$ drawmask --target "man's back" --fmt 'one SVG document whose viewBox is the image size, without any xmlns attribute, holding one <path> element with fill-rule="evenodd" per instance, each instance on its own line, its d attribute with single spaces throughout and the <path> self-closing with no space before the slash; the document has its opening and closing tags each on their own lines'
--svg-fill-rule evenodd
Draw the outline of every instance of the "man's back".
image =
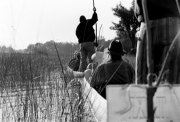
<svg viewBox="0 0 180 122">
<path fill-rule="evenodd" d="M 79 43 L 88 42 L 93 42 L 95 38 L 95 36 L 93 26 L 98 20 L 97 15 L 96 13 L 93 13 L 93 15 L 91 19 L 87 19 L 86 21 L 86 19 L 81 22 L 80 23 L 77 27 L 76 32 L 76 36 L 78 37 L 79 41 Z"/>
<path fill-rule="evenodd" d="M 88 22 L 92 22 L 90 20 L 86 20 L 82 22 L 81 22 L 78 27 L 78 34 L 79 32 L 81 37 L 79 41 L 80 43 L 85 42 L 86 42 L 94 40 L 95 36 L 94 34 L 94 30 L 90 23 Z M 93 38 L 93 39 L 90 38 L 94 37 Z"/>
<path fill-rule="evenodd" d="M 91 80 L 91 84 L 105 99 L 106 97 L 106 92 L 105 87 L 110 84 L 130 84 L 134 82 L 134 70 L 130 64 L 126 62 L 122 61 L 117 61 L 115 62 L 111 62 L 105 63 L 97 67 L 97 69 L 95 71 Z"/>
</svg>

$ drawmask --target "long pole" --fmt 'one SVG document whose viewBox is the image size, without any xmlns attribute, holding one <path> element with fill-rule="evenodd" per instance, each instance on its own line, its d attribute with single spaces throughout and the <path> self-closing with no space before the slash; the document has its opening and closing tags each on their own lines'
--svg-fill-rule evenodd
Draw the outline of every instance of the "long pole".
<svg viewBox="0 0 180 122">
<path fill-rule="evenodd" d="M 147 0 L 142 0 L 142 8 L 143 6 L 144 17 L 146 25 L 146 32 L 147 46 L 146 44 L 147 48 L 147 61 L 148 73 L 147 78 L 148 84 L 146 92 L 147 92 L 147 122 L 154 122 L 154 115 L 155 111 L 153 105 L 154 107 L 153 101 L 154 95 L 156 91 L 157 87 L 154 87 L 152 84 L 152 80 L 153 66 L 152 55 L 152 51 L 151 46 L 152 48 L 151 40 L 152 42 L 151 36 L 151 32 L 149 23 L 149 19 L 147 7 Z"/>
<path fill-rule="evenodd" d="M 97 37 L 97 22 L 95 26 L 96 26 L 96 44 L 98 44 Z M 96 11 L 94 0 L 93 1 L 93 10 Z"/>
<path fill-rule="evenodd" d="M 59 65 L 60 65 L 63 77 L 63 78 L 65 82 L 65 86 L 67 87 L 67 83 L 65 75 L 64 70 L 62 63 L 62 61 L 60 57 L 59 53 L 57 49 L 56 44 L 54 40 L 54 38 L 51 30 L 51 34 L 53 39 L 54 45 L 57 55 L 59 61 Z"/>
<path fill-rule="evenodd" d="M 99 37 L 101 40 L 100 36 L 101 38 L 100 34 L 101 36 L 100 31 L 101 33 L 102 23 L 99 30 Z"/>
<path fill-rule="evenodd" d="M 101 42 L 102 42 L 101 38 L 100 33 L 102 27 L 102 23 L 99 30 L 99 34 L 98 38 L 99 42 L 98 41 L 99 45 L 100 46 L 101 46 Z"/>
<path fill-rule="evenodd" d="M 146 40 L 147 44 L 147 60 L 148 74 L 147 78 L 148 82 L 148 85 L 151 86 L 152 86 L 152 79 L 153 67 L 152 52 L 152 48 L 151 50 L 152 45 L 151 42 L 152 44 L 151 40 L 152 42 L 151 35 L 150 27 L 149 23 L 149 19 L 147 7 L 147 2 L 146 0 L 142 0 L 142 4 L 144 13 L 144 17 L 146 25 L 146 31 L 147 29 L 146 33 L 146 37 L 147 41 Z"/>
</svg>

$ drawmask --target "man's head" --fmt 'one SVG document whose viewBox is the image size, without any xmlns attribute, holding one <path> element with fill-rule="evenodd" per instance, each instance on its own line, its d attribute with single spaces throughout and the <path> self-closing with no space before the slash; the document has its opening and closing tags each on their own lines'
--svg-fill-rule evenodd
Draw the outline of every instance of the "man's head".
<svg viewBox="0 0 180 122">
<path fill-rule="evenodd" d="M 108 48 L 109 53 L 117 55 L 121 55 L 121 56 L 125 54 L 125 53 L 122 46 L 121 42 L 118 40 L 113 40 L 110 44 Z"/>
<path fill-rule="evenodd" d="M 121 55 L 122 57 L 125 53 L 122 46 L 121 42 L 118 40 L 113 40 L 110 44 L 108 48 L 108 52 L 111 56 L 112 61 L 113 60 L 117 60 L 121 59 Z"/>
<path fill-rule="evenodd" d="M 87 20 L 86 19 L 84 15 L 80 16 L 80 22 Z"/>
</svg>

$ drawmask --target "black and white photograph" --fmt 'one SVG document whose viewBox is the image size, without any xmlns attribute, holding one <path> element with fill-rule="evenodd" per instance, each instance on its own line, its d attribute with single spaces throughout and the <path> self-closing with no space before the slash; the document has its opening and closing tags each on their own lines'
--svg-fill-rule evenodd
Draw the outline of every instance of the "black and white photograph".
<svg viewBox="0 0 180 122">
<path fill-rule="evenodd" d="M 180 20 L 180 0 L 0 0 L 0 122 L 180 122 Z"/>
</svg>

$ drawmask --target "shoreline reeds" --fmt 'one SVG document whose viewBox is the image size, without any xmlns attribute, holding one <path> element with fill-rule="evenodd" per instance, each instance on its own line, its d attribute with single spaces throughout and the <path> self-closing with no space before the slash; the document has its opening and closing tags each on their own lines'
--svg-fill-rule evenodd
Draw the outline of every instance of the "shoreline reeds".
<svg viewBox="0 0 180 122">
<path fill-rule="evenodd" d="M 63 80 L 63 74 L 60 67 L 58 65 L 58 60 L 56 56 L 52 57 L 44 56 L 45 55 L 26 54 L 14 53 L 8 54 L 2 53 L 0 56 L 0 94 L 1 92 L 0 108 L 2 111 L 2 121 L 5 122 L 11 121 L 18 122 L 46 122 L 44 121 L 53 122 L 59 121 L 64 122 L 83 122 L 83 115 L 84 109 L 83 104 L 80 103 L 81 99 L 74 99 L 77 98 L 76 94 L 81 94 L 80 85 L 68 88 Z M 71 60 L 66 56 L 62 57 L 62 66 L 65 68 L 67 61 Z M 67 83 L 73 79 L 67 75 L 65 71 L 65 76 L 67 79 Z M 93 118 L 88 121 L 93 122 Z"/>
</svg>

